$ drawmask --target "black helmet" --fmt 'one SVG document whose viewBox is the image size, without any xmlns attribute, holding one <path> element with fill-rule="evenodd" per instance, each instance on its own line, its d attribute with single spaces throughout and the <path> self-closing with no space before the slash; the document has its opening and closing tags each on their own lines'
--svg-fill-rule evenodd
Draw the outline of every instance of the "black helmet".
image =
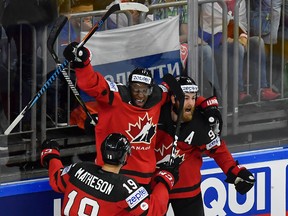
<svg viewBox="0 0 288 216">
<path fill-rule="evenodd" d="M 127 138 L 123 135 L 119 133 L 111 133 L 106 137 L 101 146 L 101 151 L 103 160 L 105 163 L 114 165 L 125 164 L 126 161 L 125 158 L 126 153 L 130 154 L 131 152 L 130 143 Z"/>
<path fill-rule="evenodd" d="M 198 91 L 198 87 L 195 81 L 191 78 L 187 76 L 176 76 L 175 78 L 180 85 L 184 93 L 197 93 Z"/>
<path fill-rule="evenodd" d="M 134 82 L 142 83 L 146 84 L 150 86 L 153 84 L 153 80 L 151 71 L 145 68 L 137 68 L 133 70 L 129 76 L 128 83 L 130 84 Z"/>
</svg>

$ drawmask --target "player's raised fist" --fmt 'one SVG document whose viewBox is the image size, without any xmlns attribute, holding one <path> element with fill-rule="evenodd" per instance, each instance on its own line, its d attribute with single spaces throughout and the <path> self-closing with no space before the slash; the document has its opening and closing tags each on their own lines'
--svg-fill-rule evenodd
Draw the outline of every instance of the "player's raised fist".
<svg viewBox="0 0 288 216">
<path fill-rule="evenodd" d="M 42 144 L 41 149 L 42 147 L 41 156 L 41 165 L 46 168 L 50 167 L 49 166 L 49 161 L 54 158 L 60 159 L 59 144 L 54 140 L 45 140 Z"/>
<path fill-rule="evenodd" d="M 83 46 L 78 48 L 77 47 L 79 43 L 77 42 L 72 42 L 64 49 L 63 54 L 66 59 L 70 62 L 71 62 L 71 67 L 76 68 L 82 68 L 86 66 L 90 63 L 91 59 L 91 54 L 90 50 Z"/>
</svg>

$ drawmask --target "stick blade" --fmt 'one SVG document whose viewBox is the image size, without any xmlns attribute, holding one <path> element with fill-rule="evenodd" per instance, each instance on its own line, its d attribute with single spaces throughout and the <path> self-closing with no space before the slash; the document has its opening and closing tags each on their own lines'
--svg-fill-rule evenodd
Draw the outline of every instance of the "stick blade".
<svg viewBox="0 0 288 216">
<path fill-rule="evenodd" d="M 64 16 L 65 15 L 60 15 L 57 19 L 50 32 L 47 41 L 47 48 L 50 53 L 55 61 L 59 62 L 59 60 L 55 52 L 53 47 L 55 43 L 55 42 L 59 35 L 62 29 L 67 22 L 68 21 L 68 17 Z"/>
<path fill-rule="evenodd" d="M 134 2 L 126 2 L 124 3 L 119 3 L 120 9 L 121 10 L 135 10 L 143 12 L 147 12 L 149 11 L 148 7 L 140 3 Z"/>
</svg>

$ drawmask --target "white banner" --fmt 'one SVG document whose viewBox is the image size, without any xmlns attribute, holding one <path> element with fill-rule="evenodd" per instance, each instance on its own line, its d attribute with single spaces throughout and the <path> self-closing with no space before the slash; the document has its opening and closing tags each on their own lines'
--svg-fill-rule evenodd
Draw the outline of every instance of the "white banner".
<svg viewBox="0 0 288 216">
<path fill-rule="evenodd" d="M 97 31 L 88 41 L 85 46 L 92 50 L 93 56 L 92 61 L 92 65 L 99 65 L 131 59 L 162 53 L 180 50 L 179 35 L 179 16 L 174 17 L 162 20 L 149 22 L 132 26 L 117 29 L 102 31 Z M 82 31 L 81 35 L 82 39 L 87 33 Z"/>
</svg>

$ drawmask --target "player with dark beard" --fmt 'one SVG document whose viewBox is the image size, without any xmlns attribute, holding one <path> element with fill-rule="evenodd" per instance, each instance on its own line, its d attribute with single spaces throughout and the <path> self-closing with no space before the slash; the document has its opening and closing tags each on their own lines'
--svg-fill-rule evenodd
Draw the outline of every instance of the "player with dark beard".
<svg viewBox="0 0 288 216">
<path fill-rule="evenodd" d="M 204 209 L 200 186 L 201 182 L 201 175 L 200 171 L 202 164 L 202 152 L 213 159 L 227 176 L 225 181 L 235 185 L 236 190 L 241 194 L 245 194 L 253 187 L 255 180 L 252 174 L 244 167 L 240 167 L 237 161 L 234 160 L 226 145 L 225 141 L 221 139 L 220 135 L 215 133 L 208 120 L 200 107 L 207 105 L 207 101 L 203 101 L 200 106 L 196 106 L 198 87 L 192 78 L 180 76 L 175 78 L 185 94 L 184 104 L 181 118 L 180 131 L 178 138 L 176 150 L 177 154 L 176 159 L 182 158 L 182 162 L 179 171 L 179 180 L 170 192 L 170 200 L 175 216 L 184 216 L 188 215 L 199 216 L 204 216 Z M 162 107 L 157 131 L 156 156 L 158 162 L 169 161 L 178 117 L 178 110 L 179 102 L 172 94 L 171 102 Z M 216 103 L 215 98 L 212 100 L 208 99 L 210 104 L 213 100 Z"/>
<path fill-rule="evenodd" d="M 131 151 L 130 144 L 127 138 L 121 134 L 117 133 L 110 133 L 101 145 L 101 153 L 104 163 L 102 167 L 96 165 L 90 162 L 82 162 L 74 164 L 64 168 L 60 158 L 59 145 L 56 141 L 50 140 L 44 141 L 42 145 L 41 159 L 41 163 L 44 167 L 49 168 L 49 174 L 50 184 L 54 191 L 64 193 L 63 205 L 62 210 L 62 215 L 93 215 L 104 216 L 139 215 L 160 216 L 164 215 L 167 210 L 169 195 L 168 193 L 178 179 L 178 165 L 168 166 L 168 164 L 162 164 L 162 168 L 156 175 L 156 184 L 153 188 L 151 196 L 142 185 L 141 186 L 133 179 L 119 173 L 120 170 L 130 156 Z"/>
</svg>

